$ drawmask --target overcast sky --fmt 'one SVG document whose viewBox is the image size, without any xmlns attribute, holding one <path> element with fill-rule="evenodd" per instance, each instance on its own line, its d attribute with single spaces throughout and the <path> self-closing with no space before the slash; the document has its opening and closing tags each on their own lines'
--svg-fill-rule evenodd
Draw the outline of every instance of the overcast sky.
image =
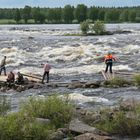
<svg viewBox="0 0 140 140">
<path fill-rule="evenodd" d="M 122 6 L 120 7 L 127 6 L 140 6 L 140 0 L 0 0 L 0 7 L 3 8 L 23 7 L 26 5 L 32 6 L 47 7 L 63 7 L 68 4 L 75 6 L 78 4 L 84 4 L 88 6 L 94 6 L 92 5 L 99 6 L 103 6 L 107 7 L 114 6 L 118 7 Z"/>
</svg>

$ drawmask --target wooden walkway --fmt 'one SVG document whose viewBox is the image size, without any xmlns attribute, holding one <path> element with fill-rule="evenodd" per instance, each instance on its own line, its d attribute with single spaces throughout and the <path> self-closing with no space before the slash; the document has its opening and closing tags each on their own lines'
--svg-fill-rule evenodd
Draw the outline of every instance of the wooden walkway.
<svg viewBox="0 0 140 140">
<path fill-rule="evenodd" d="M 134 75 L 139 74 L 139 73 L 134 72 L 136 73 L 132 72 L 126 72 L 118 71 L 114 71 L 112 74 L 108 72 L 106 73 L 103 71 L 101 71 L 101 72 L 103 76 L 104 80 L 110 80 L 116 77 L 119 77 L 120 78 L 132 80 Z"/>
</svg>

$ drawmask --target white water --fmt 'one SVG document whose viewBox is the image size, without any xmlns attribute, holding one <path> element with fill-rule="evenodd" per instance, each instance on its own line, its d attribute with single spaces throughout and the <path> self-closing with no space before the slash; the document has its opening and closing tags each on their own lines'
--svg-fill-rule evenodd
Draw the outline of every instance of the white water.
<svg viewBox="0 0 140 140">
<path fill-rule="evenodd" d="M 140 70 L 140 28 L 139 24 L 122 24 L 118 25 L 114 24 L 115 25 L 107 25 L 107 29 L 111 30 L 120 29 L 130 30 L 133 32 L 130 34 L 122 34 L 107 36 L 91 36 L 87 37 L 69 36 L 62 36 L 62 35 L 71 33 L 71 34 L 80 32 L 79 25 L 20 25 L 14 26 L 8 25 L 4 26 L 0 26 L 0 58 L 1 60 L 5 54 L 7 57 L 7 71 L 13 70 L 15 72 L 20 71 L 23 73 L 33 73 L 42 75 L 43 69 L 40 64 L 48 61 L 52 65 L 51 76 L 52 81 L 58 79 L 63 82 L 69 79 L 71 80 L 77 78 L 77 80 L 85 79 L 88 80 L 94 80 L 92 76 L 104 69 L 105 69 L 105 65 L 103 59 L 107 52 L 110 51 L 120 60 L 116 63 L 114 63 L 113 70 L 137 71 Z M 84 91 L 85 95 L 88 92 L 85 90 L 81 91 L 81 90 L 77 92 L 69 92 L 72 100 L 82 104 L 88 102 L 96 102 L 109 103 L 109 99 L 100 97 L 100 92 L 98 96 L 92 95 L 88 97 L 82 94 Z M 38 91 L 36 90 L 31 93 L 35 93 L 35 94 L 43 92 L 53 92 L 45 89 L 45 91 Z M 58 92 L 57 89 L 55 92 Z"/>
</svg>

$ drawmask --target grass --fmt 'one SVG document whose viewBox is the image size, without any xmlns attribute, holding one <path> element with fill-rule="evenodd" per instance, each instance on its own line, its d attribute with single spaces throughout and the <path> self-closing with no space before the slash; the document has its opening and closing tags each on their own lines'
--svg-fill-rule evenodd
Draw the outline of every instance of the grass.
<svg viewBox="0 0 140 140">
<path fill-rule="evenodd" d="M 17 140 L 43 140 L 49 140 L 52 135 L 52 133 L 56 131 L 56 129 L 64 126 L 70 122 L 73 116 L 73 105 L 66 99 L 61 99 L 57 96 L 50 96 L 49 98 L 43 99 L 31 98 L 26 102 L 23 103 L 19 112 L 2 115 L 1 114 L 0 121 L 0 140 L 12 140 L 10 139 Z M 46 125 L 38 122 L 37 120 L 36 122 L 36 118 L 43 118 L 50 119 L 50 123 Z M 5 110 L 6 111 L 8 110 L 3 106 Z"/>
<path fill-rule="evenodd" d="M 136 74 L 135 76 L 134 74 L 134 83 L 138 86 L 140 86 L 140 74 Z"/>
<path fill-rule="evenodd" d="M 116 77 L 112 79 L 104 82 L 104 86 L 111 87 L 122 87 L 127 86 L 132 84 L 132 82 L 131 82 L 119 77 Z"/>
<path fill-rule="evenodd" d="M 126 111 L 127 110 L 121 107 L 118 108 L 118 111 L 115 111 L 113 112 L 111 117 L 108 116 L 110 116 L 109 113 L 113 111 L 111 110 L 105 110 L 101 112 L 101 117 L 102 115 L 101 121 L 93 125 L 99 128 L 97 129 L 103 130 L 112 134 L 115 134 L 123 136 L 140 136 L 140 104 L 133 104 L 131 107 L 131 109 Z"/>
<path fill-rule="evenodd" d="M 56 129 L 57 128 L 63 127 L 65 124 L 70 123 L 68 122 L 72 119 L 73 113 L 73 106 L 69 101 L 60 99 L 56 96 L 51 96 L 46 99 L 40 99 L 32 98 L 22 106 L 22 110 L 29 116 L 31 116 L 39 118 L 43 118 L 50 119 L 53 126 L 54 125 Z"/>
<path fill-rule="evenodd" d="M 0 99 L 0 116 L 4 116 L 7 112 L 8 111 L 10 110 L 10 105 L 8 101 L 7 101 L 5 96 L 1 96 Z"/>
</svg>

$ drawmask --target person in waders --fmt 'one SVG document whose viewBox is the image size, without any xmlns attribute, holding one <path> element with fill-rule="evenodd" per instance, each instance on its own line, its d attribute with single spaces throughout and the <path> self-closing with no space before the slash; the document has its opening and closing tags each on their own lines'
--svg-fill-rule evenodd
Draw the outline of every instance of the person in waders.
<svg viewBox="0 0 140 140">
<path fill-rule="evenodd" d="M 112 72 L 113 61 L 116 61 L 116 58 L 110 53 L 112 52 L 107 52 L 109 53 L 105 56 L 104 61 L 106 65 L 105 73 L 109 72 L 108 71 L 108 67 L 111 74 Z"/>
<path fill-rule="evenodd" d="M 49 83 L 49 74 L 51 67 L 49 63 L 48 65 L 48 61 L 47 63 L 43 64 L 40 65 L 44 65 L 44 72 L 42 80 L 42 83 L 44 83 L 44 80 L 47 74 L 47 83 Z"/>
</svg>

